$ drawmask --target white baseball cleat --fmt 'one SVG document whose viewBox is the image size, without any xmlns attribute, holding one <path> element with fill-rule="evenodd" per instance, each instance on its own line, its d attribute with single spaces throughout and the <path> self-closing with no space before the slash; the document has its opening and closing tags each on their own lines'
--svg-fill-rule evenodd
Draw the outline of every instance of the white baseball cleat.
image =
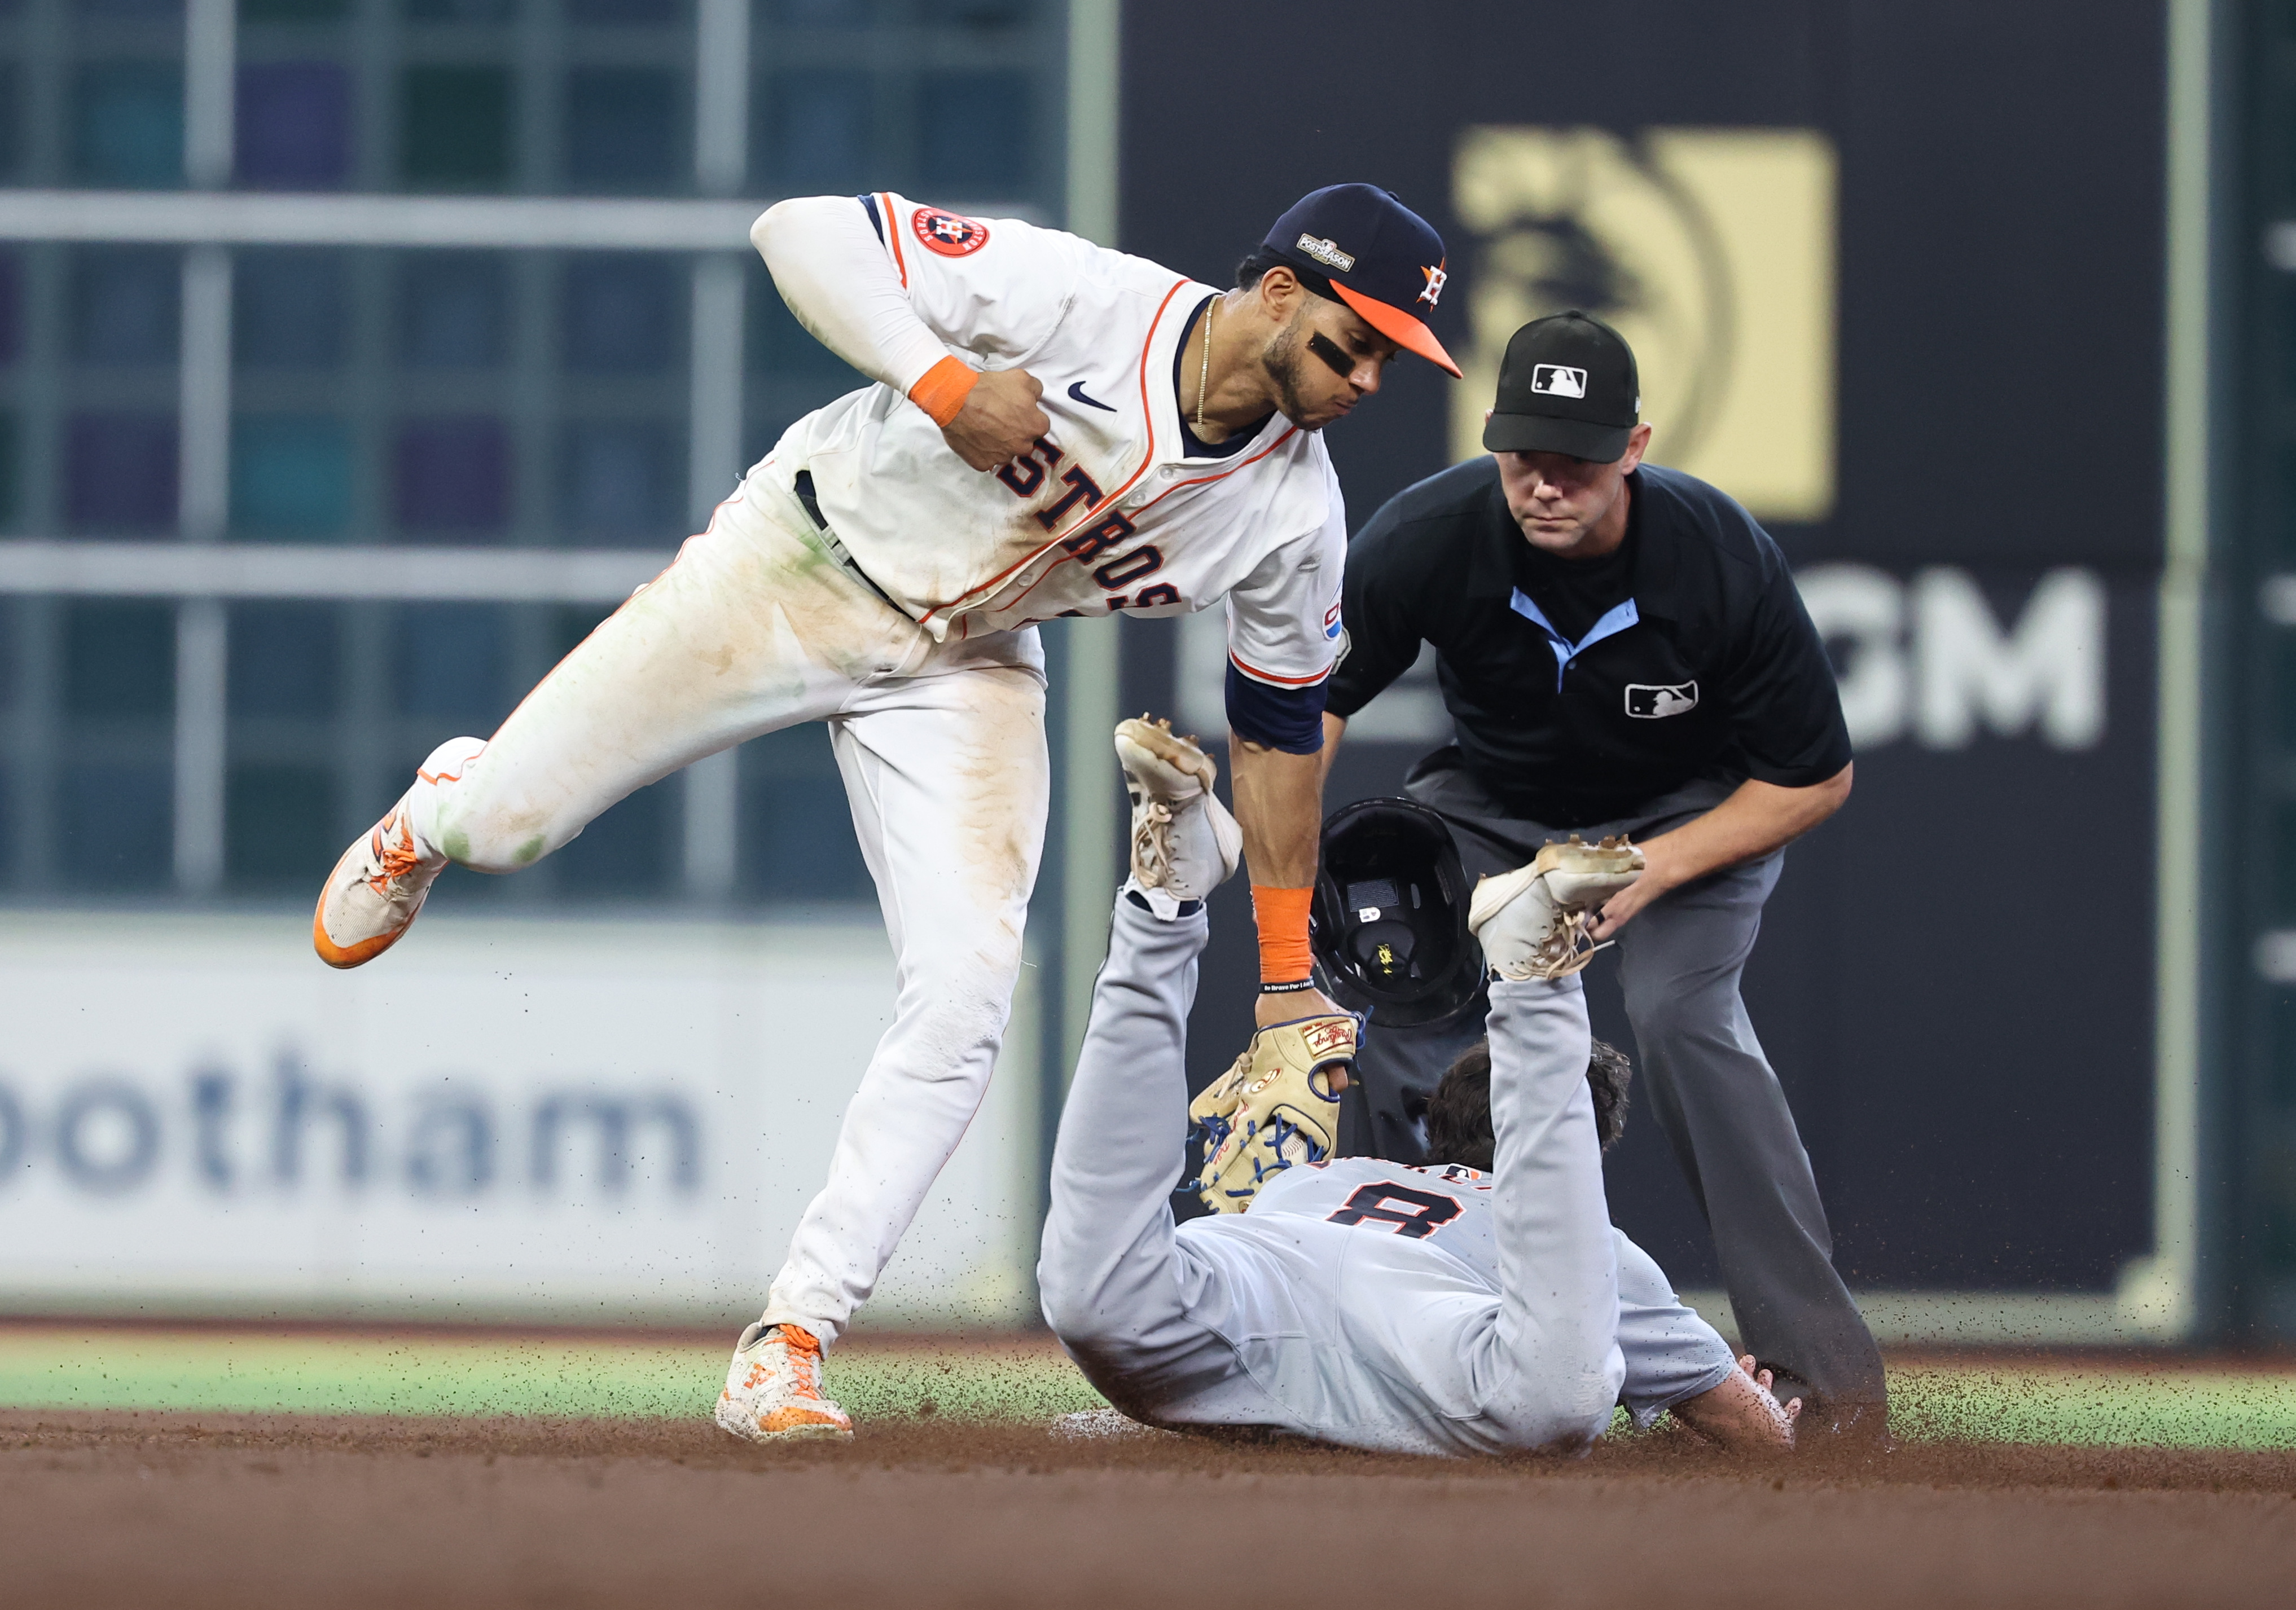
<svg viewBox="0 0 2296 1610">
<path fill-rule="evenodd" d="M 1644 869 L 1644 856 L 1622 836 L 1589 846 L 1575 835 L 1567 842 L 1544 845 L 1532 863 L 1477 882 L 1468 919 L 1490 966 L 1504 979 L 1557 979 L 1585 968 L 1598 948 L 1586 935 L 1586 917 L 1638 879 Z"/>
<path fill-rule="evenodd" d="M 319 958 L 338 969 L 357 967 L 388 950 L 410 927 L 448 857 L 422 838 L 415 829 L 414 811 L 422 792 L 459 780 L 464 766 L 484 748 L 482 740 L 462 737 L 439 747 L 424 763 L 414 785 L 369 833 L 349 846 L 330 875 L 314 911 L 313 943 Z"/>
<path fill-rule="evenodd" d="M 821 1388 L 823 1350 L 817 1338 L 800 1326 L 758 1322 L 745 1329 L 737 1346 L 714 1416 L 717 1425 L 732 1434 L 759 1442 L 816 1439 L 849 1439 L 853 1435 L 850 1419 L 840 1407 L 823 1395 Z"/>
<path fill-rule="evenodd" d="M 1159 917 L 1172 920 L 1183 902 L 1204 899 L 1237 870 L 1243 843 L 1239 825 L 1213 792 L 1217 764 L 1193 740 L 1173 734 L 1168 721 L 1144 716 L 1121 722 L 1114 731 L 1114 747 L 1124 770 L 1132 806 L 1131 883 Z"/>
</svg>

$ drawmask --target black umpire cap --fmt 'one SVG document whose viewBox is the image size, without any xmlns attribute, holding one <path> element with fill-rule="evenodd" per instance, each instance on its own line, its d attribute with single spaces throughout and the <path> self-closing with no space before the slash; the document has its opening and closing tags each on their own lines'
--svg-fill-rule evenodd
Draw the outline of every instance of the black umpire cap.
<svg viewBox="0 0 2296 1610">
<path fill-rule="evenodd" d="M 1483 433 L 1483 445 L 1491 452 L 1553 452 L 1595 462 L 1614 462 L 1623 456 L 1639 413 L 1638 374 L 1632 349 L 1618 332 L 1582 312 L 1572 310 L 1522 325 L 1510 339 L 1501 365 L 1495 405 Z"/>
</svg>

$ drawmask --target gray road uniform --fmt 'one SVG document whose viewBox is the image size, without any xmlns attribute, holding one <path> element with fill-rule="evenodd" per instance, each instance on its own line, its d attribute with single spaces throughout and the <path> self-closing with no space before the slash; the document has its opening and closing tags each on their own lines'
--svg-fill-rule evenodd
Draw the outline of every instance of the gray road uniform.
<svg viewBox="0 0 2296 1610">
<path fill-rule="evenodd" d="M 1670 1405 L 1718 1386 L 1735 1366 L 1723 1338 L 1679 1303 L 1654 1263 L 1609 1224 L 1587 1067 L 1591 1037 L 1578 980 L 1496 982 L 1490 992 L 1495 1173 L 1354 1158 L 1291 1170 L 1263 1189 L 1250 1212 L 1175 1223 L 1169 1197 L 1185 1160 L 1185 1030 L 1208 923 L 1201 911 L 1164 923 L 1127 898 L 1118 900 L 1111 946 L 1059 1131 L 1038 1277 L 1046 1320 L 1095 1387 L 1133 1418 L 1167 1426 L 1263 1426 L 1368 1450 L 1453 1455 L 1583 1444 L 1602 1434 L 1621 1402 L 1644 1425 Z"/>
</svg>

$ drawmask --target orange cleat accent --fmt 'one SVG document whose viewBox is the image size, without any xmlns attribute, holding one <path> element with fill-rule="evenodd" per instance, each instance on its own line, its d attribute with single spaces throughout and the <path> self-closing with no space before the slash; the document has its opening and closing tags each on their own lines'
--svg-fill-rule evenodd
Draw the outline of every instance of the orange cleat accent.
<svg viewBox="0 0 2296 1610">
<path fill-rule="evenodd" d="M 402 800 L 362 839 L 353 844 L 337 863 L 320 895 L 313 918 L 313 945 L 317 955 L 331 967 L 348 969 L 368 961 L 394 944 L 411 925 L 446 859 L 422 855 Z"/>
<path fill-rule="evenodd" d="M 823 1395 L 821 1385 L 823 1350 L 819 1340 L 799 1325 L 778 1324 L 745 1335 L 735 1353 L 714 1415 L 717 1425 L 729 1433 L 756 1442 L 851 1437 L 851 1420 L 838 1405 Z"/>
</svg>

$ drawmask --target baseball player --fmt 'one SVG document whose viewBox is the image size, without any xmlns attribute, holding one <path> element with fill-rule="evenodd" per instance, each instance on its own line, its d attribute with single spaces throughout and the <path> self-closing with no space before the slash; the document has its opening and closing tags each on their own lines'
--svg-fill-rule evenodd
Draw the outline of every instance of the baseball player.
<svg viewBox="0 0 2296 1610">
<path fill-rule="evenodd" d="M 1583 1447 L 1605 1431 L 1620 1402 L 1644 1426 L 1668 1409 L 1702 1433 L 1740 1449 L 1789 1449 L 1799 1401 L 1781 1409 L 1760 1375 L 1675 1296 L 1658 1266 L 1607 1222 L 1586 1010 L 1575 970 L 1587 958 L 1578 918 L 1634 880 L 1638 855 L 1606 846 L 1550 846 L 1536 862 L 1480 887 L 1470 919 L 1493 969 L 1488 1058 L 1462 1058 L 1431 1104 L 1431 1131 L 1462 1154 L 1417 1168 L 1370 1158 L 1324 1159 L 1333 1116 L 1302 1110 L 1336 1101 L 1326 1070 L 1352 1050 L 1352 1034 L 1301 1038 L 1278 1058 L 1257 1053 L 1285 1032 L 1275 1028 L 1193 1110 L 1271 1084 L 1289 1091 L 1279 1105 L 1259 1104 L 1267 1156 L 1300 1159 L 1260 1178 L 1245 1210 L 1174 1224 L 1168 1197 L 1185 1155 L 1184 1034 L 1207 928 L 1201 901 L 1234 868 L 1234 832 L 1210 790 L 1210 761 L 1185 740 L 1128 722 L 1118 740 L 1136 801 L 1134 870 L 1116 904 L 1111 942 L 1058 1135 L 1039 1275 L 1046 1319 L 1095 1385 L 1128 1416 L 1158 1426 L 1270 1428 L 1368 1450 L 1450 1454 Z M 1208 1180 L 1229 1145 L 1216 1139 Z"/>
<path fill-rule="evenodd" d="M 1259 885 L 1264 975 L 1304 988 L 1318 807 L 1323 687 L 1335 658 L 1346 527 L 1340 490 L 1318 431 L 1372 393 L 1401 348 L 1457 372 L 1422 318 L 1439 299 L 1444 250 L 1436 232 L 1382 190 L 1346 184 L 1313 192 L 1284 214 L 1227 293 L 1072 236 L 1013 220 L 975 220 L 888 193 L 783 200 L 758 218 L 751 236 L 797 318 L 873 383 L 796 421 L 677 558 L 553 670 L 493 736 L 441 744 L 401 800 L 340 859 L 315 911 L 314 945 L 331 965 L 358 966 L 399 940 L 447 863 L 510 873 L 551 854 L 623 796 L 717 750 L 801 721 L 825 721 L 898 958 L 896 1013 L 849 1107 L 824 1187 L 802 1218 L 762 1318 L 740 1338 L 718 1418 L 750 1438 L 850 1434 L 847 1417 L 821 1391 L 821 1351 L 845 1329 L 979 1106 L 1004 1030 L 1048 805 L 1040 621 L 1059 616 L 1174 615 L 1226 601 L 1242 831 Z"/>
</svg>

